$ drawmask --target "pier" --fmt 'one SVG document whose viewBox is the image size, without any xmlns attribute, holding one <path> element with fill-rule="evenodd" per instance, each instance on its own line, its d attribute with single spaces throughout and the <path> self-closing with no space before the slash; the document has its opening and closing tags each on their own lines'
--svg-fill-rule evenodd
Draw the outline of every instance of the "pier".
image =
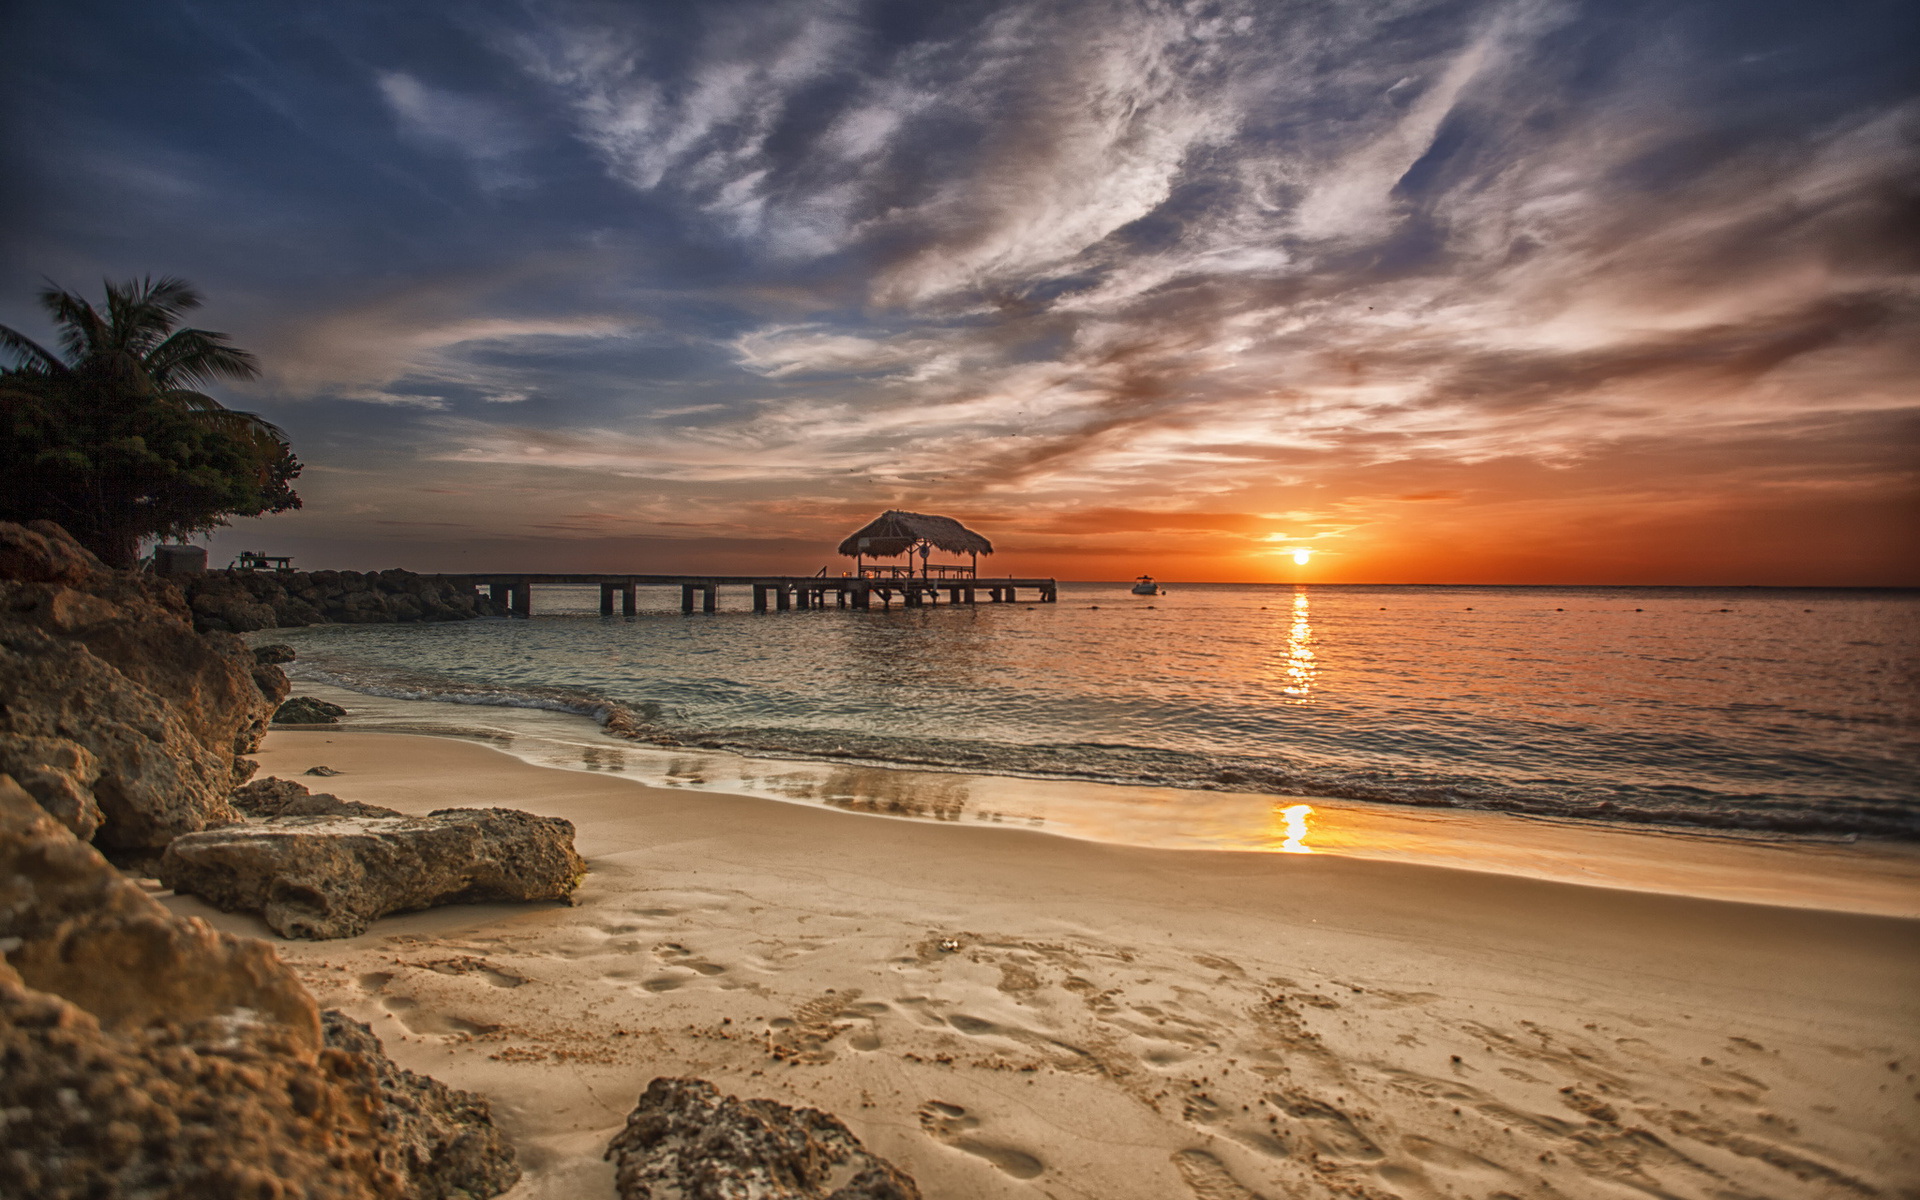
<svg viewBox="0 0 1920 1200">
<path fill-rule="evenodd" d="M 1017 603 L 1026 592 L 1034 602 L 1057 602 L 1057 582 L 1051 578 L 980 577 L 952 572 L 906 575 L 897 569 L 868 567 L 859 574 L 798 576 L 758 575 L 736 576 L 578 573 L 475 573 L 464 576 L 518 617 L 532 616 L 532 589 L 536 586 L 599 586 L 601 615 L 614 616 L 617 596 L 622 616 L 636 614 L 638 589 L 648 587 L 680 588 L 682 613 L 716 613 L 720 588 L 750 588 L 755 612 L 832 607 L 871 610 L 876 596 L 885 609 L 898 597 L 906 608 L 936 605 L 944 599 L 948 604 Z"/>
</svg>

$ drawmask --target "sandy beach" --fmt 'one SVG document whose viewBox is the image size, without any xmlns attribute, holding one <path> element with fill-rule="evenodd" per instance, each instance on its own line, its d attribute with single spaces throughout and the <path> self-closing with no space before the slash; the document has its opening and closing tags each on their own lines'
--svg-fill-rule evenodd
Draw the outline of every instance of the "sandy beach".
<svg viewBox="0 0 1920 1200">
<path fill-rule="evenodd" d="M 572 906 L 461 906 L 390 918 L 351 941 L 274 943 L 322 1002 L 370 1022 L 397 1061 L 489 1097 L 528 1169 L 512 1200 L 612 1197 L 612 1172 L 598 1156 L 652 1077 L 697 1074 L 733 1093 L 825 1108 L 917 1179 L 928 1196 L 1242 1200 L 1248 1197 L 1843 1197 L 1920 1195 L 1920 922 L 1888 916 L 1699 899 L 1337 855 L 1134 849 L 1011 829 L 898 820 L 535 766 L 473 742 L 385 733 L 274 732 L 259 757 L 262 772 L 410 813 L 463 805 L 516 807 L 572 820 L 592 870 Z M 264 924 L 168 894 L 171 908 L 271 940 Z M 325 781 L 300 774 L 321 763 L 343 772 Z"/>
</svg>

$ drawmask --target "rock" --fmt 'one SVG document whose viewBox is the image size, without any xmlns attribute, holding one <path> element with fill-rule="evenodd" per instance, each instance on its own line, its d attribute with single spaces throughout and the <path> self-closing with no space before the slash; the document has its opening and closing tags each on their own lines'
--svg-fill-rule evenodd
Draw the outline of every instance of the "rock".
<svg viewBox="0 0 1920 1200">
<path fill-rule="evenodd" d="M 296 661 L 297 654 L 293 647 L 279 643 L 270 643 L 254 647 L 253 654 L 256 663 L 278 665 Z"/>
<path fill-rule="evenodd" d="M 189 835 L 170 843 L 155 872 L 170 887 L 202 897 L 225 911 L 256 911 L 281 936 L 317 939 L 348 937 L 364 932 L 378 916 L 452 903 L 567 899 L 585 872 L 585 863 L 574 850 L 572 823 L 507 809 L 445 809 L 421 817 L 288 816 Z"/>
<path fill-rule="evenodd" d="M 358 1041 L 325 1039 L 313 999 L 264 942 L 215 932 L 203 922 L 176 917 L 131 883 L 4 775 L 0 777 L 0 1116 L 0 1195 L 52 1200 L 239 1200 L 268 1196 L 312 1200 L 403 1200 L 410 1197 L 490 1197 L 511 1183 L 511 1153 L 503 1158 L 483 1104 L 373 1058 Z"/>
<path fill-rule="evenodd" d="M 169 583 L 106 569 L 55 525 L 38 521 L 31 527 L 0 523 L 0 760 L 24 787 L 78 835 L 131 858 L 157 852 L 172 836 L 238 820 L 223 798 L 253 770 L 241 756 L 256 748 L 272 710 L 269 692 L 279 668 L 259 665 L 237 638 L 194 632 L 179 593 Z"/>
<path fill-rule="evenodd" d="M 273 724 L 337 724 L 338 718 L 347 714 L 347 710 L 340 706 L 311 697 L 296 697 L 281 704 L 273 715 Z"/>
<path fill-rule="evenodd" d="M 206 631 L 245 632 L 266 628 L 302 626 L 325 622 L 360 623 L 467 620 L 482 616 L 505 616 L 504 607 L 479 594 L 470 578 L 461 576 L 425 576 L 397 569 L 373 573 L 326 571 L 307 572 L 217 571 L 181 580 L 197 626 Z"/>
<path fill-rule="evenodd" d="M 64 738 L 24 736 L 7 733 L 0 735 L 0 773 L 10 776 L 48 812 L 81 839 L 90 839 L 105 819 L 92 791 L 101 774 L 100 759 L 90 750 Z"/>
<path fill-rule="evenodd" d="M 36 521 L 24 526 L 0 521 L 0 579 L 57 584 L 81 587 L 110 574 L 109 568 L 57 525 L 46 521 Z"/>
<path fill-rule="evenodd" d="M 654 1078 L 605 1155 L 616 1163 L 618 1192 L 622 1200 L 728 1200 L 751 1196 L 758 1200 L 919 1200 L 920 1192 L 909 1176 L 867 1151 L 839 1119 L 815 1109 L 797 1109 L 768 1100 L 743 1100 L 722 1095 L 704 1079 Z"/>
<path fill-rule="evenodd" d="M 234 808 L 249 817 L 268 818 L 287 816 L 337 816 L 400 817 L 405 815 L 398 810 L 356 802 L 344 801 L 330 794 L 313 794 L 304 786 L 291 781 L 269 777 L 254 781 L 234 791 L 229 799 Z"/>
<path fill-rule="evenodd" d="M 333 1009 L 322 1013 L 325 1044 L 332 1050 L 361 1057 L 375 1079 L 385 1102 L 380 1117 L 383 1139 L 382 1164 L 411 1181 L 410 1200 L 467 1200 L 498 1195 L 514 1185 L 521 1176 L 514 1151 L 493 1123 L 488 1102 L 478 1095 L 449 1087 L 437 1080 L 403 1069 L 389 1059 L 371 1028 Z"/>
<path fill-rule="evenodd" d="M 330 777 L 342 774 L 339 770 L 323 765 L 317 765 L 306 770 L 304 774 L 309 776 Z"/>
</svg>

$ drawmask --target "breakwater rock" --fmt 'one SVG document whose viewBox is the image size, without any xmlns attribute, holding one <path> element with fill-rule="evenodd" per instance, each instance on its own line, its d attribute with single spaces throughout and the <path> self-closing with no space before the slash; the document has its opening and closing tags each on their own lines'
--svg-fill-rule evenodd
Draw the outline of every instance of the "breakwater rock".
<svg viewBox="0 0 1920 1200">
<path fill-rule="evenodd" d="M 574 848 L 571 822 L 507 809 L 443 809 L 424 817 L 329 815 L 276 817 L 180 837 L 169 845 L 155 870 L 162 881 L 179 891 L 197 895 L 224 910 L 258 912 L 277 933 L 288 938 L 324 939 L 357 936 L 381 916 L 455 902 L 566 900 L 587 870 Z"/>
<path fill-rule="evenodd" d="M 364 1036 L 333 1019 L 325 1028 L 311 996 L 265 943 L 215 932 L 202 922 L 174 917 L 52 817 L 8 776 L 0 775 L 0 1126 L 0 1195 L 70 1200 L 140 1196 L 158 1200 L 233 1200 L 264 1196 L 300 1196 L 318 1200 L 401 1200 L 405 1197 L 491 1197 L 511 1185 L 518 1173 L 481 1100 L 399 1070 Z"/>
<path fill-rule="evenodd" d="M 652 1081 L 605 1154 L 616 1163 L 616 1184 L 621 1200 L 728 1200 L 750 1196 L 766 1200 L 920 1200 L 921 1193 L 910 1177 L 868 1151 L 838 1118 L 816 1109 L 790 1107 L 767 1099 L 743 1100 L 720 1094 L 713 1084 L 699 1079 L 662 1077 Z"/>
<path fill-rule="evenodd" d="M 332 623 L 446 622 L 507 615 L 506 607 L 479 593 L 466 576 L 424 575 L 395 569 L 376 572 L 334 571 L 297 572 L 217 571 L 178 577 L 198 629 L 242 634 L 262 629 Z"/>
<path fill-rule="evenodd" d="M 23 526 L 0 522 L 0 767 L 76 835 L 131 858 L 154 854 L 176 836 L 238 821 L 225 796 L 255 770 L 245 756 L 257 747 L 276 705 L 290 690 L 281 668 L 257 659 L 236 636 L 196 632 L 180 592 L 164 581 L 108 569 L 51 522 Z"/>
</svg>

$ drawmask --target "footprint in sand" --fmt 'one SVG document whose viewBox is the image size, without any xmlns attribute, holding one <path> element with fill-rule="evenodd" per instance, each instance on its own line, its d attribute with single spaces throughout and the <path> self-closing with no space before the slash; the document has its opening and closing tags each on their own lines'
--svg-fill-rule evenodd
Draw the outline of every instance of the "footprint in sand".
<svg viewBox="0 0 1920 1200">
<path fill-rule="evenodd" d="M 1171 1161 L 1196 1200 L 1265 1200 L 1259 1194 L 1241 1184 L 1214 1155 L 1202 1150 L 1190 1149 L 1176 1152 L 1171 1157 Z"/>
<path fill-rule="evenodd" d="M 981 1158 L 1007 1174 L 1019 1179 L 1035 1179 L 1046 1170 L 1044 1162 L 1035 1156 L 1019 1149 L 973 1137 L 972 1132 L 980 1127 L 981 1122 L 961 1106 L 935 1100 L 925 1103 L 918 1112 L 922 1129 L 931 1137 L 954 1148 Z"/>
<path fill-rule="evenodd" d="M 1376 1144 L 1363 1133 L 1345 1113 L 1319 1100 L 1294 1094 L 1274 1093 L 1266 1097 L 1267 1102 L 1303 1123 L 1303 1131 L 1320 1153 L 1335 1158 L 1370 1162 L 1382 1160 L 1386 1156 Z"/>
<path fill-rule="evenodd" d="M 475 1036 L 496 1030 L 498 1026 L 471 1021 L 424 1008 L 411 996 L 384 997 L 381 1005 L 411 1033 L 418 1035 L 447 1036 Z"/>
<path fill-rule="evenodd" d="M 460 956 L 452 958 L 403 963 L 403 965 L 449 975 L 476 975 L 493 986 L 501 988 L 517 988 L 528 982 L 526 978 L 496 965 L 484 959 L 471 956 Z"/>
</svg>

